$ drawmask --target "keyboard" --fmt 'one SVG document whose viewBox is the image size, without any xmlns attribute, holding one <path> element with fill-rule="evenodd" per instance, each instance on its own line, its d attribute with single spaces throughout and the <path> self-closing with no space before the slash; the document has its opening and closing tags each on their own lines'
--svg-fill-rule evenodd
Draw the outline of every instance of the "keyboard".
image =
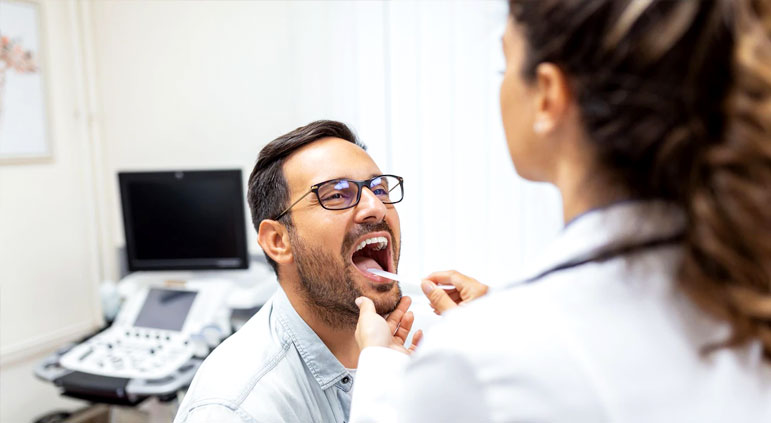
<svg viewBox="0 0 771 423">
<path fill-rule="evenodd" d="M 114 326 L 76 346 L 60 358 L 60 365 L 71 370 L 113 377 L 147 379 L 160 379 L 168 376 L 184 365 L 193 355 L 193 349 L 188 338 L 183 336 L 180 332 L 136 327 L 118 327 Z"/>
</svg>

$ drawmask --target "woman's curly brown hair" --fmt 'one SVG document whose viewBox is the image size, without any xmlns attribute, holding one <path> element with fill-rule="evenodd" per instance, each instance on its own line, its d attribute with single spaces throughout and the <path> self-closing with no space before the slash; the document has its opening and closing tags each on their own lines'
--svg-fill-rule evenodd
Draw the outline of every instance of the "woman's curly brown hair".
<svg viewBox="0 0 771 423">
<path fill-rule="evenodd" d="M 706 350 L 743 345 L 759 339 L 766 359 L 771 361 L 771 0 L 658 1 L 654 0 L 510 0 L 512 18 L 523 28 L 528 51 L 522 71 L 525 78 L 533 78 L 538 64 L 545 62 L 555 63 L 568 75 L 586 132 L 607 171 L 637 197 L 664 199 L 679 204 L 687 216 L 683 258 L 677 274 L 681 289 L 704 310 L 731 324 L 731 337 L 718 345 L 706 346 Z"/>
</svg>

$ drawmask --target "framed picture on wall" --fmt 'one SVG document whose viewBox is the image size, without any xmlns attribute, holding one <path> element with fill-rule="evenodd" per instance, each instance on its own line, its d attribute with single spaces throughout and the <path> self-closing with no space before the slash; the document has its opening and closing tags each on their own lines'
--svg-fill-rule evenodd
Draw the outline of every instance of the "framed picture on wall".
<svg viewBox="0 0 771 423">
<path fill-rule="evenodd" d="M 39 0 L 0 0 L 0 164 L 25 163 L 50 160 L 52 156 L 52 148 L 50 140 L 49 115 L 44 58 L 43 31 L 41 24 L 41 4 Z"/>
</svg>

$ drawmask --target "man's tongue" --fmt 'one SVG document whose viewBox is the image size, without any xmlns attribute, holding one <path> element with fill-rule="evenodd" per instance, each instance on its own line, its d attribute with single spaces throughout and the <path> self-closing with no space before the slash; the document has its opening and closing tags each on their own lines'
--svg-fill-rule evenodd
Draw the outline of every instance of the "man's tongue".
<svg viewBox="0 0 771 423">
<path fill-rule="evenodd" d="M 381 266 L 379 265 L 377 261 L 369 257 L 363 256 L 353 256 L 353 261 L 356 267 L 357 267 L 361 270 L 366 273 L 368 269 L 372 268 L 380 270 L 383 270 Z"/>
</svg>

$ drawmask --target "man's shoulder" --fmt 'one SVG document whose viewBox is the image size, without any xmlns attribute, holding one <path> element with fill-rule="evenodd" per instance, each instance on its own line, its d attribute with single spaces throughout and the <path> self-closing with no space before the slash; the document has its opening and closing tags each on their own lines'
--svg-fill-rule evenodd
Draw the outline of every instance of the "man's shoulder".
<svg viewBox="0 0 771 423">
<path fill-rule="evenodd" d="M 280 323 L 273 321 L 277 318 L 274 314 L 270 302 L 246 323 L 240 330 L 228 338 L 209 355 L 197 372 L 180 407 L 181 413 L 206 404 L 218 404 L 234 410 L 239 409 L 246 398 L 255 390 L 260 391 L 270 390 L 274 386 L 272 374 L 278 371 L 283 373 L 294 371 L 303 371 L 302 367 L 285 361 L 297 361 L 297 356 L 291 340 L 281 329 Z"/>
<path fill-rule="evenodd" d="M 216 392 L 216 396 L 221 396 L 231 397 L 228 393 L 237 394 L 260 381 L 274 366 L 284 358 L 291 345 L 291 341 L 283 338 L 280 332 L 275 332 L 263 316 L 256 315 L 240 330 L 227 339 L 210 354 L 203 363 L 197 373 L 189 392 L 201 394 L 209 390 Z"/>
</svg>

